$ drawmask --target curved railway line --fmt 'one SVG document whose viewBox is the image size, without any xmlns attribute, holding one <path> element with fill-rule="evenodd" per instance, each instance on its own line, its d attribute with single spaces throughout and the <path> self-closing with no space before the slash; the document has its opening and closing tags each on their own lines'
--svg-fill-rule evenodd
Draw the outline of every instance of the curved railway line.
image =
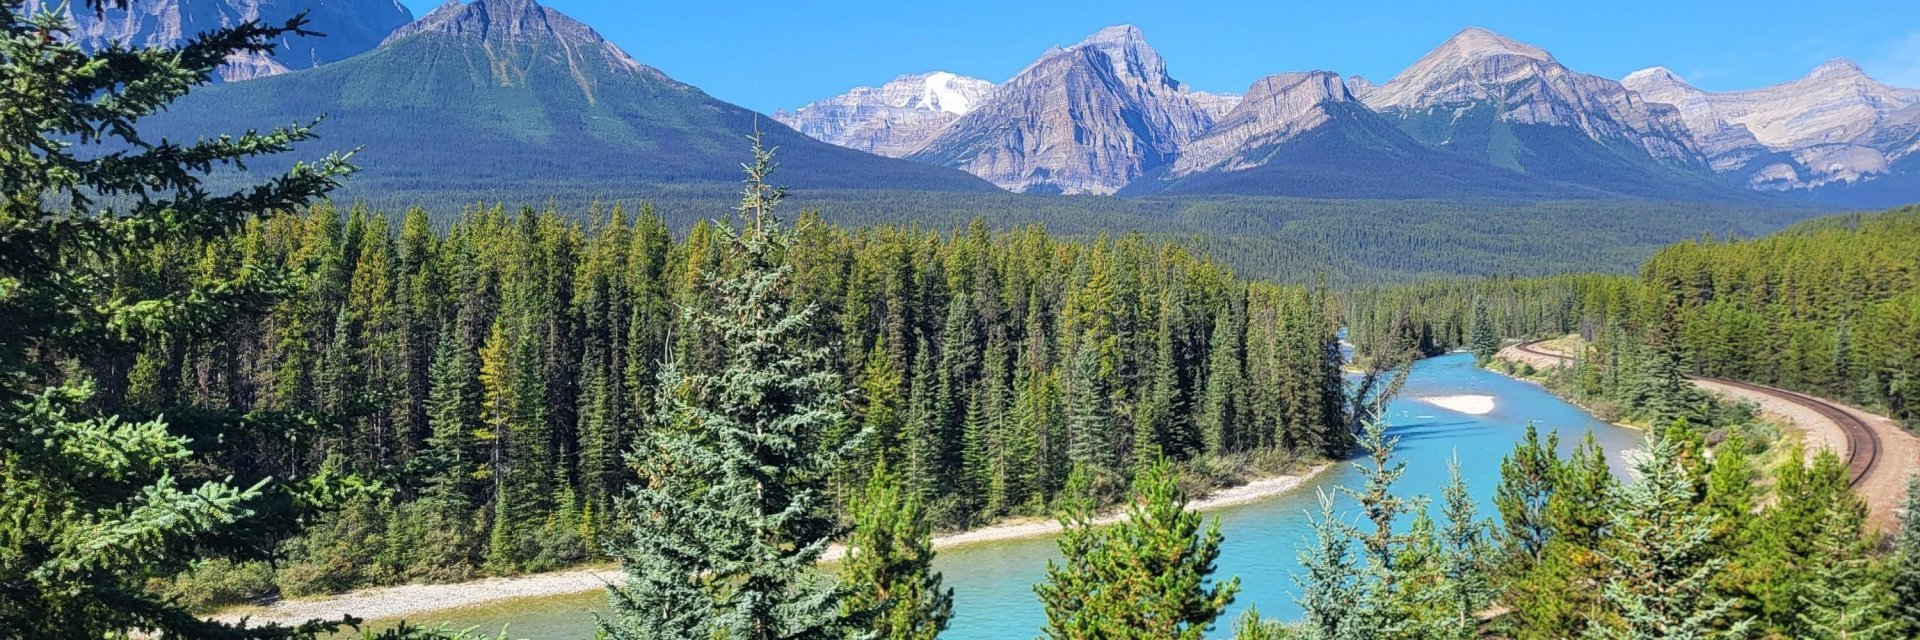
<svg viewBox="0 0 1920 640">
<path fill-rule="evenodd" d="M 1791 391 L 1720 378 L 1706 377 L 1694 378 L 1733 387 L 1769 396 L 1806 408 L 1833 422 L 1844 432 L 1848 443 L 1848 465 L 1850 486 L 1857 487 L 1873 473 L 1881 458 L 1882 444 L 1879 434 L 1863 420 L 1844 407 L 1817 397 Z M 1563 354 L 1545 351 L 1533 347 L 1543 340 L 1520 342 L 1515 349 L 1530 355 L 1566 362 L 1573 359 Z"/>
</svg>

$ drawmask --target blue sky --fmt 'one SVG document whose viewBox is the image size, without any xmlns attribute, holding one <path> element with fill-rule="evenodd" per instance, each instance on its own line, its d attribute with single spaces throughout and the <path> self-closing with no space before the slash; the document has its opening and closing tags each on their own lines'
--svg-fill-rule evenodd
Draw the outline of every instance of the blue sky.
<svg viewBox="0 0 1920 640">
<path fill-rule="evenodd" d="M 1200 90 L 1239 92 L 1262 75 L 1320 68 L 1382 81 L 1464 26 L 1482 26 L 1543 47 L 1573 69 L 1615 78 L 1647 66 L 1667 66 L 1699 87 L 1715 90 L 1746 88 L 1793 79 L 1829 57 L 1849 57 L 1883 82 L 1920 88 L 1920 3 L 1913 0 L 1603 0 L 1579 3 L 1542 0 L 1362 2 L 1280 0 L 1220 2 L 1192 0 L 1012 0 L 882 1 L 540 0 L 589 24 L 643 62 L 723 99 L 761 111 L 789 108 L 863 84 L 876 85 L 902 73 L 941 69 L 1002 82 L 1054 44 L 1068 45 L 1107 24 L 1135 23 L 1167 61 L 1172 76 Z M 438 0 L 403 0 L 419 16 L 442 3 Z"/>
</svg>

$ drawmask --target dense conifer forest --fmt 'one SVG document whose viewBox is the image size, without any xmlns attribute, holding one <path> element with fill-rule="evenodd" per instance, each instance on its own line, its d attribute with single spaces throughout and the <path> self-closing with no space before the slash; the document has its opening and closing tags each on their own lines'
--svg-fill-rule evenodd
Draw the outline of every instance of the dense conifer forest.
<svg viewBox="0 0 1920 640">
<path fill-rule="evenodd" d="M 1547 337 L 1577 333 L 1596 349 L 1586 390 L 1598 395 L 1602 380 L 1618 381 L 1599 368 L 1638 361 L 1657 348 L 1671 351 L 1672 367 L 1689 374 L 1729 378 L 1795 390 L 1883 411 L 1912 428 L 1920 424 L 1914 401 L 1920 397 L 1914 371 L 1920 371 L 1920 208 L 1911 207 L 1875 214 L 1854 214 L 1818 219 L 1754 241 L 1687 241 L 1663 248 L 1645 263 L 1639 277 L 1579 275 L 1532 279 L 1451 280 L 1415 285 L 1365 288 L 1349 296 L 1349 317 L 1358 340 L 1389 330 L 1396 317 L 1413 318 L 1424 349 L 1431 352 L 1471 345 L 1472 327 L 1480 313 L 1500 337 Z"/>
<path fill-rule="evenodd" d="M 388 478 L 392 494 L 354 503 L 299 541 L 278 582 L 291 593 L 325 592 L 370 583 L 449 579 L 560 566 L 598 554 L 619 497 L 637 478 L 624 456 L 645 434 L 662 363 L 672 356 L 692 370 L 716 365 L 716 341 L 686 324 L 707 280 L 729 274 L 722 224 L 702 223 L 677 240 L 657 215 L 609 209 L 575 214 L 474 208 L 438 233 L 420 209 L 396 218 L 359 208 L 344 212 L 323 204 L 306 213 L 259 219 L 228 238 L 154 250 L 123 275 L 125 283 L 215 282 L 258 263 L 310 275 L 299 292 L 258 317 L 227 324 L 217 336 L 156 341 L 99 376 L 103 392 L 138 410 L 171 413 L 203 407 L 308 412 L 323 423 L 322 435 L 298 446 L 234 441 L 229 461 L 279 476 L 330 468 Z M 852 231 L 804 219 L 794 245 L 777 257 L 791 262 L 794 305 L 814 309 L 803 339 L 828 351 L 846 417 L 824 426 L 828 442 L 866 435 L 833 480 L 835 503 L 852 498 L 878 460 L 886 459 L 943 528 L 977 525 L 1003 516 L 1044 514 L 1075 464 L 1102 472 L 1102 486 L 1118 486 L 1135 465 L 1161 455 L 1193 463 L 1198 474 L 1225 482 L 1257 467 L 1341 454 L 1351 422 L 1336 340 L 1337 308 L 1324 290 L 1249 282 L 1184 250 L 1131 236 L 1083 244 L 1058 241 L 1036 227 L 998 235 L 977 224 L 951 235 L 882 226 Z"/>
<path fill-rule="evenodd" d="M 1831 211 L 1793 206 L 1622 200 L 1533 201 L 1527 200 L 1324 200 L 1297 198 L 1205 196 L 1169 197 L 1053 196 L 1000 193 L 935 193 L 889 190 L 796 190 L 785 205 L 794 212 L 818 211 L 834 224 L 848 227 L 909 226 L 941 230 L 964 228 L 976 219 L 1001 232 L 1038 224 L 1064 238 L 1087 243 L 1103 234 L 1141 233 L 1153 242 L 1174 242 L 1233 268 L 1244 277 L 1288 283 L 1344 287 L 1456 277 L 1505 276 L 1539 277 L 1572 272 L 1631 272 L 1662 246 L 1704 234 L 1748 238 L 1761 236 Z M 677 236 L 733 204 L 732 185 L 693 185 L 643 188 L 633 192 L 561 187 L 531 198 L 524 194 L 478 190 L 456 193 L 355 191 L 350 181 L 337 200 L 395 212 L 424 207 L 437 226 L 478 202 L 556 209 L 568 215 L 584 214 L 598 204 L 624 204 L 630 212 L 650 203 Z"/>
</svg>

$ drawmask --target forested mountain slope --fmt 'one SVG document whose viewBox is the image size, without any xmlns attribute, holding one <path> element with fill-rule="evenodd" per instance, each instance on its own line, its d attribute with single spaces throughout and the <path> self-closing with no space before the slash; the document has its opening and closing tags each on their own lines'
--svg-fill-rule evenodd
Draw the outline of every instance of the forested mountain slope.
<svg viewBox="0 0 1920 640">
<path fill-rule="evenodd" d="M 485 197 L 532 204 L 579 191 L 616 199 L 664 185 L 735 182 L 739 174 L 739 155 L 747 136 L 757 130 L 781 152 L 783 181 L 797 188 L 904 189 L 927 191 L 994 191 L 990 184 L 958 171 L 871 155 L 812 140 L 767 117 L 714 98 L 632 58 L 585 25 L 531 0 L 478 0 L 469 4 L 450 3 L 398 31 L 376 50 L 318 68 L 198 91 L 149 120 L 157 133 L 177 137 L 203 131 L 279 125 L 325 115 L 324 139 L 309 143 L 310 148 L 361 149 L 356 159 L 364 168 L 342 192 L 348 196 L 405 194 L 465 201 Z"/>
</svg>

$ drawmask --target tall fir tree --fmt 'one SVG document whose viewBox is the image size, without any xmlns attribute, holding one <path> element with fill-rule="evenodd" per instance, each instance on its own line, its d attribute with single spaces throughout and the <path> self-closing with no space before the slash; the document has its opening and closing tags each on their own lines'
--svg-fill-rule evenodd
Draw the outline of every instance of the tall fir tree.
<svg viewBox="0 0 1920 640">
<path fill-rule="evenodd" d="M 873 471 L 863 493 L 851 506 L 855 526 L 847 545 L 847 555 L 838 577 L 849 590 L 844 605 L 848 618 L 871 620 L 866 626 L 875 640 L 932 640 L 947 628 L 952 615 L 953 600 L 952 589 L 943 586 L 941 575 L 932 568 L 931 530 L 918 498 L 902 487 L 883 461 Z"/>
<path fill-rule="evenodd" d="M 1520 563 L 1519 569 L 1524 569 L 1538 559 L 1553 533 L 1548 521 L 1547 509 L 1555 490 L 1555 481 L 1559 463 L 1555 453 L 1558 447 L 1558 432 L 1550 432 L 1543 441 L 1534 425 L 1528 424 L 1523 440 L 1501 462 L 1500 483 L 1497 487 L 1494 501 L 1502 522 L 1502 544 L 1510 550 L 1504 555 Z"/>
<path fill-rule="evenodd" d="M 1480 614 L 1493 602 L 1492 555 L 1485 536 L 1486 524 L 1478 519 L 1476 504 L 1460 472 L 1458 454 L 1449 463 L 1449 480 L 1442 490 L 1443 514 L 1448 522 L 1440 534 L 1439 584 L 1435 590 L 1439 613 L 1431 630 L 1426 636 L 1435 640 L 1471 640 L 1480 636 Z"/>
<path fill-rule="evenodd" d="M 1101 365 L 1098 350 L 1091 344 L 1082 344 L 1075 353 L 1068 388 L 1066 427 L 1069 440 L 1069 457 L 1074 465 L 1103 470 L 1114 470 L 1116 461 L 1111 437 L 1115 420 L 1109 398 L 1111 391 Z"/>
<path fill-rule="evenodd" d="M 1216 316 L 1209 343 L 1211 348 L 1206 364 L 1207 376 L 1196 422 L 1206 451 L 1215 454 L 1224 453 L 1237 447 L 1237 413 L 1242 374 L 1242 340 L 1231 309 L 1223 309 Z"/>
<path fill-rule="evenodd" d="M 783 228 L 774 210 L 784 193 L 767 182 L 773 158 L 756 137 L 737 222 L 722 229 L 731 273 L 702 282 L 703 300 L 686 310 L 685 319 L 697 335 L 715 338 L 721 359 L 714 371 L 687 370 L 676 360 L 663 369 L 650 440 L 636 452 L 644 482 L 624 504 L 631 526 L 619 555 L 629 577 L 625 588 L 610 587 L 613 615 L 600 621 L 601 631 L 611 638 L 659 640 L 720 636 L 745 640 L 842 637 L 848 633 L 847 589 L 818 574 L 814 566 L 839 531 L 829 507 L 827 479 L 848 443 L 819 443 L 817 435 L 841 420 L 839 378 L 825 350 L 802 343 L 817 315 L 816 308 L 792 306 L 790 254 L 796 234 Z"/>
<path fill-rule="evenodd" d="M 1799 596 L 1802 608 L 1796 617 L 1798 623 L 1795 637 L 1813 640 L 1892 640 L 1906 636 L 1900 634 L 1900 621 L 1893 616 L 1895 598 L 1872 565 L 1857 525 L 1846 518 L 1828 518 L 1821 521 L 1813 546 L 1816 564 Z"/>
<path fill-rule="evenodd" d="M 1373 616 L 1357 609 L 1366 606 L 1359 565 L 1353 559 L 1349 525 L 1341 521 L 1333 506 L 1333 498 L 1323 492 L 1319 496 L 1319 516 L 1312 519 L 1313 539 L 1299 551 L 1298 559 L 1303 571 L 1294 574 L 1293 579 L 1302 591 L 1296 602 L 1302 610 L 1300 637 L 1306 640 L 1345 640 L 1364 637 L 1372 630 L 1361 628 L 1362 621 Z"/>
<path fill-rule="evenodd" d="M 1468 341 L 1468 346 L 1478 361 L 1484 364 L 1492 361 L 1500 349 L 1500 336 L 1496 328 L 1484 297 L 1476 297 L 1472 305 Z"/>
<path fill-rule="evenodd" d="M 222 435 L 238 424 L 261 428 L 259 417 L 208 414 L 242 407 L 213 407 L 161 416 L 124 403 L 133 362 L 145 347 L 220 335 L 239 319 L 263 312 L 287 292 L 285 273 L 259 262 L 187 285 L 130 286 L 112 276 L 133 261 L 165 246 L 188 246 L 239 231 L 256 215 L 301 208 L 326 195 L 351 168 L 344 156 L 330 156 L 232 192 L 217 192 L 202 179 L 217 169 L 288 151 L 316 135 L 308 124 L 181 143 L 150 138 L 138 123 L 203 84 L 235 54 L 270 54 L 281 39 L 309 35 L 302 17 L 276 25 L 250 21 L 209 30 L 172 47 L 82 49 L 70 26 L 54 11 L 29 12 L 20 0 L 0 1 L 0 179 L 0 389 L 0 585 L 0 628 L 17 637 L 117 637 L 129 634 L 233 638 L 311 636 L 317 629 L 256 628 L 204 620 L 147 588 L 148 579 L 180 572 L 200 554 L 258 559 L 266 546 L 256 533 L 297 527 L 301 515 L 286 505 L 313 506 L 315 497 L 290 490 L 301 483 L 253 475 L 226 477 L 217 461 Z M 128 8 L 125 1 L 92 0 L 76 11 Z"/>
</svg>

